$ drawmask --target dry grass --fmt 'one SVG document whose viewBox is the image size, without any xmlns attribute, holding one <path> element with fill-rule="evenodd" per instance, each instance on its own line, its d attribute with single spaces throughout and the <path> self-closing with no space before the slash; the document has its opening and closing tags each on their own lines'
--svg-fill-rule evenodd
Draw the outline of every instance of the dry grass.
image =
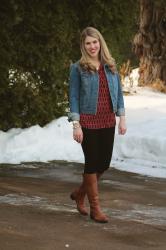
<svg viewBox="0 0 166 250">
<path fill-rule="evenodd" d="M 159 79 L 156 80 L 152 83 L 145 86 L 147 86 L 153 89 L 163 93 L 166 93 L 166 86 L 163 81 L 162 81 Z"/>
</svg>

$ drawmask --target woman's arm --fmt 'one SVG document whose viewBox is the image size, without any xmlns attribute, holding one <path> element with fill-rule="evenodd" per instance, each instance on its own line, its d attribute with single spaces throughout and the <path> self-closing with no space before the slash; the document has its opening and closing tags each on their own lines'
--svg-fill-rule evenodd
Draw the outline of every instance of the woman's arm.
<svg viewBox="0 0 166 250">
<path fill-rule="evenodd" d="M 83 139 L 83 134 L 82 129 L 79 122 L 80 118 L 79 110 L 80 94 L 80 82 L 81 84 L 80 74 L 78 68 L 78 64 L 76 63 L 72 65 L 70 69 L 69 84 L 69 103 L 70 111 L 68 114 L 68 120 L 73 122 L 73 139 L 79 143 L 82 143 Z"/>
<path fill-rule="evenodd" d="M 121 116 L 119 117 L 118 132 L 119 134 L 124 135 L 125 134 L 127 130 L 125 116 Z"/>
<path fill-rule="evenodd" d="M 83 139 L 83 132 L 79 122 L 78 121 L 74 121 L 73 124 L 73 139 L 79 143 L 82 143 Z"/>
<path fill-rule="evenodd" d="M 120 77 L 118 73 L 117 73 L 118 89 L 117 104 L 117 110 L 116 115 L 119 116 L 125 116 L 125 112 L 124 101 L 122 89 Z"/>
<path fill-rule="evenodd" d="M 118 80 L 118 94 L 117 107 L 118 111 L 117 112 L 119 117 L 118 132 L 120 135 L 124 135 L 126 133 L 127 129 L 126 124 L 125 113 L 124 102 L 123 93 L 122 89 L 121 82 L 119 74 L 117 74 Z"/>
<path fill-rule="evenodd" d="M 74 64 L 72 64 L 70 69 L 69 84 L 69 102 L 70 112 L 68 114 L 68 120 L 71 121 L 78 121 L 80 120 L 79 109 L 79 105 L 80 99 L 79 101 L 80 95 L 80 81 L 81 83 L 80 74 L 78 68 L 78 64 L 76 63 Z"/>
</svg>

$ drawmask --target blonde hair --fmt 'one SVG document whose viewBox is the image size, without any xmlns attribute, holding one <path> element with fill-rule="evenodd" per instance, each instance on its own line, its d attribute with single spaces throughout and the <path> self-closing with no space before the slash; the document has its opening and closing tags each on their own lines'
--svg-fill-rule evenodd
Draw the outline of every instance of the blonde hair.
<svg viewBox="0 0 166 250">
<path fill-rule="evenodd" d="M 99 58 L 102 64 L 107 64 L 112 72 L 113 73 L 117 72 L 116 71 L 116 66 L 114 58 L 111 55 L 109 51 L 106 43 L 103 37 L 100 32 L 96 29 L 92 27 L 86 27 L 82 32 L 80 38 L 80 47 L 82 56 L 80 60 L 80 66 L 85 69 L 89 71 L 96 71 L 96 69 L 92 64 L 90 61 L 90 58 L 85 48 L 85 40 L 87 36 L 90 36 L 95 38 L 99 40 L 100 44 L 100 47 Z"/>
</svg>

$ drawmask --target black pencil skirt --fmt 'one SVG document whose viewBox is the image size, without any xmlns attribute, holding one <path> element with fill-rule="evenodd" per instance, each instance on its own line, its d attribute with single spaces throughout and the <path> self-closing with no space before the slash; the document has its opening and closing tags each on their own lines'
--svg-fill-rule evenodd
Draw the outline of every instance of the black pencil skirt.
<svg viewBox="0 0 166 250">
<path fill-rule="evenodd" d="M 83 140 L 82 144 L 81 144 L 85 159 L 85 164 L 84 173 L 101 173 L 105 171 L 105 170 L 109 168 L 112 156 L 114 142 L 115 128 L 116 127 L 111 127 L 113 128 L 92 129 L 82 128 L 83 132 Z"/>
</svg>

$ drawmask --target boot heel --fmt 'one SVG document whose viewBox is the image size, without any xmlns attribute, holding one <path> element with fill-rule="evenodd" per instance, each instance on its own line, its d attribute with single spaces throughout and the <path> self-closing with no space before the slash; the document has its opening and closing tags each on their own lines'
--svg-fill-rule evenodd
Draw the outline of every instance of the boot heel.
<svg viewBox="0 0 166 250">
<path fill-rule="evenodd" d="M 76 199 L 74 195 L 75 194 L 71 194 L 70 196 L 71 200 L 75 200 Z"/>
<path fill-rule="evenodd" d="M 90 218 L 93 220 L 95 220 L 92 214 L 90 214 Z"/>
<path fill-rule="evenodd" d="M 77 206 L 77 210 L 78 210 L 80 214 L 84 215 L 88 215 L 88 212 L 84 205 L 85 192 L 84 194 L 81 194 L 75 191 L 74 193 L 73 191 L 70 195 L 71 200 L 74 200 L 75 201 Z"/>
</svg>

